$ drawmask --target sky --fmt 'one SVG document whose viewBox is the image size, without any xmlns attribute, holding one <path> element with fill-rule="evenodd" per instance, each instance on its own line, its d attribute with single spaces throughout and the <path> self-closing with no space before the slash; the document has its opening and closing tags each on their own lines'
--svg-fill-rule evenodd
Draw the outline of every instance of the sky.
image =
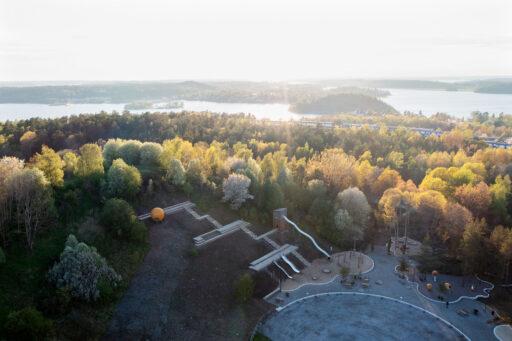
<svg viewBox="0 0 512 341">
<path fill-rule="evenodd" d="M 138 80 L 207 79 L 282 80 L 321 78 L 426 78 L 512 75 L 512 0 L 233 0 L 86 0 L 0 0 L 0 81 L 83 80 Z"/>
</svg>

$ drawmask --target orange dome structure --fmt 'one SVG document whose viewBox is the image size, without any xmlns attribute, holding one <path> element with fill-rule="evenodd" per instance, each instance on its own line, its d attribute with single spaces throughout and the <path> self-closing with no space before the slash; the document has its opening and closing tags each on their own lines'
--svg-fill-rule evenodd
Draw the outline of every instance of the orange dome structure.
<svg viewBox="0 0 512 341">
<path fill-rule="evenodd" d="M 156 207 L 151 210 L 151 217 L 153 220 L 154 221 L 159 222 L 163 221 L 165 217 L 165 213 L 163 209 L 159 207 Z"/>
</svg>

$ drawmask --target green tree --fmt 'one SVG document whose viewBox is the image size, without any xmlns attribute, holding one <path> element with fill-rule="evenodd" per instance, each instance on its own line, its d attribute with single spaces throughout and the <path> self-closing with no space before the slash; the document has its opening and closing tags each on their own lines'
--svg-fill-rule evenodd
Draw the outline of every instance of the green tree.
<svg viewBox="0 0 512 341">
<path fill-rule="evenodd" d="M 45 318 L 41 312 L 31 307 L 29 307 L 10 313 L 7 317 L 4 328 L 8 337 L 13 340 L 44 340 L 50 337 L 53 332 L 53 324 L 51 320 Z"/>
<path fill-rule="evenodd" d="M 74 235 L 69 235 L 62 253 L 58 262 L 52 267 L 48 273 L 48 280 L 60 289 L 64 288 L 68 289 L 73 297 L 87 301 L 93 301 L 99 299 L 101 292 L 101 286 L 115 287 L 122 278 L 108 265 L 106 260 L 98 253 L 96 249 L 82 242 L 78 242 Z"/>
<path fill-rule="evenodd" d="M 270 214 L 273 210 L 284 206 L 284 195 L 282 191 L 280 186 L 275 182 L 268 180 L 267 179 L 263 185 L 262 192 L 263 192 L 262 199 L 262 206 L 266 213 Z"/>
<path fill-rule="evenodd" d="M 64 170 L 67 175 L 74 174 L 76 171 L 78 160 L 78 158 L 74 152 L 66 152 L 63 156 Z"/>
<path fill-rule="evenodd" d="M 86 177 L 96 175 L 104 175 L 103 156 L 100 147 L 96 144 L 88 143 L 79 148 L 80 156 L 77 163 L 76 174 L 81 177 Z"/>
<path fill-rule="evenodd" d="M 102 209 L 100 217 L 100 222 L 107 230 L 110 233 L 117 237 L 128 239 L 134 234 L 134 230 L 141 229 L 136 225 L 141 224 L 138 220 L 135 212 L 127 201 L 117 198 L 111 198 L 105 202 L 105 204 Z"/>
<path fill-rule="evenodd" d="M 64 172 L 63 169 L 64 165 L 59 155 L 52 149 L 46 146 L 42 146 L 42 150 L 41 153 L 38 153 L 33 157 L 32 162 L 35 167 L 41 170 L 53 186 L 57 186 L 59 187 L 63 185 Z"/>
<path fill-rule="evenodd" d="M 136 167 L 128 165 L 121 159 L 115 159 L 107 174 L 107 194 L 111 197 L 117 197 L 132 200 L 141 189 L 142 179 L 140 173 Z"/>
<path fill-rule="evenodd" d="M 142 144 L 139 140 L 129 140 L 128 141 L 124 141 L 118 150 L 119 157 L 123 159 L 127 164 L 131 165 L 135 165 L 139 164 L 140 160 L 140 151 Z"/>
<path fill-rule="evenodd" d="M 199 186 L 205 183 L 205 178 L 202 172 L 202 168 L 199 159 L 194 159 L 190 161 L 186 171 L 186 178 L 189 183 L 198 186 Z"/>
<path fill-rule="evenodd" d="M 119 148 L 123 145 L 124 141 L 121 139 L 109 139 L 105 144 L 103 147 L 103 151 L 104 167 L 108 169 L 111 165 L 114 160 L 119 158 L 120 157 L 119 152 Z"/>
<path fill-rule="evenodd" d="M 171 185 L 178 186 L 182 186 L 185 184 L 186 180 L 186 173 L 184 168 L 180 160 L 176 159 L 171 159 L 168 167 L 166 175 L 166 179 Z"/>
<path fill-rule="evenodd" d="M 163 151 L 163 149 L 161 145 L 157 143 L 149 142 L 144 142 L 140 148 L 140 164 L 147 167 L 158 167 L 160 162 L 160 158 Z"/>
<path fill-rule="evenodd" d="M 493 185 L 491 185 L 490 190 L 492 197 L 492 201 L 491 206 L 495 214 L 500 217 L 502 221 L 508 221 L 510 218 L 508 211 L 508 202 L 511 192 L 511 182 L 510 178 L 507 174 L 505 177 L 497 176 Z"/>
</svg>

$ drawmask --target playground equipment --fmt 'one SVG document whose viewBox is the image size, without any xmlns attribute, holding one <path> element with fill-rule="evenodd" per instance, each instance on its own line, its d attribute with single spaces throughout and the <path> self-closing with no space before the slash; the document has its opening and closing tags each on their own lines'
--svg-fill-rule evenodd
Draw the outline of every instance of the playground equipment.
<svg viewBox="0 0 512 341">
<path fill-rule="evenodd" d="M 288 218 L 286 215 L 283 215 L 279 217 L 283 219 L 287 222 L 294 227 L 296 231 L 303 235 L 311 241 L 317 250 L 324 254 L 324 255 L 330 259 L 331 258 L 330 254 L 323 249 L 318 245 L 313 237 L 299 228 L 294 222 L 289 219 Z"/>
<path fill-rule="evenodd" d="M 156 207 L 151 210 L 151 216 L 152 220 L 156 222 L 160 222 L 164 220 L 165 216 L 165 213 L 163 209 L 159 207 Z"/>
<path fill-rule="evenodd" d="M 296 273 L 300 273 L 300 271 L 288 258 L 284 255 L 280 257 L 292 268 L 292 270 Z"/>
<path fill-rule="evenodd" d="M 273 261 L 273 264 L 277 266 L 289 279 L 292 279 L 292 277 L 288 274 L 284 268 L 279 265 L 276 261 Z"/>
</svg>

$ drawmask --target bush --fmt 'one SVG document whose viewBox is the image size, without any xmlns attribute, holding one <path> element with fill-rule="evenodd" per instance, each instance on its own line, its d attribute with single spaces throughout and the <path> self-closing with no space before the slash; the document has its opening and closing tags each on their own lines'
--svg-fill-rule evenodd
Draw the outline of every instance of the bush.
<svg viewBox="0 0 512 341">
<path fill-rule="evenodd" d="M 199 254 L 199 250 L 198 252 L 197 248 L 194 247 L 190 249 L 188 253 L 190 257 L 197 257 Z"/>
<path fill-rule="evenodd" d="M 32 307 L 28 307 L 18 311 L 10 313 L 7 318 L 5 325 L 5 330 L 8 337 L 14 340 L 42 340 L 48 338 L 51 334 L 53 330 L 53 324 L 51 320 L 45 318 L 39 311 Z"/>
<path fill-rule="evenodd" d="M 122 199 L 113 198 L 108 200 L 107 200 L 102 210 L 100 218 L 100 222 L 112 235 L 119 237 L 131 237 L 132 233 L 132 229 L 135 224 L 138 223 L 135 212 L 128 202 Z"/>
<path fill-rule="evenodd" d="M 130 240 L 141 243 L 143 243 L 147 241 L 147 229 L 146 225 L 145 225 L 139 221 L 134 221 L 131 227 L 130 234 Z"/>
<path fill-rule="evenodd" d="M 94 247 L 90 247 L 84 243 L 79 243 L 73 235 L 70 235 L 67 240 L 59 262 L 55 264 L 48 274 L 48 280 L 59 288 L 66 288 L 70 290 L 70 294 L 74 297 L 88 301 L 95 300 L 100 297 L 100 290 L 99 285 L 100 281 L 108 283 L 110 286 L 115 287 L 121 278 L 107 263 L 105 259 L 99 255 Z"/>
<path fill-rule="evenodd" d="M 52 316 L 65 314 L 69 312 L 70 305 L 71 301 L 71 296 L 70 292 L 67 288 L 63 287 L 55 290 L 54 288 L 48 288 L 44 298 L 41 301 L 40 307 L 43 312 L 48 315 Z"/>
<path fill-rule="evenodd" d="M 255 286 L 253 278 L 250 274 L 246 273 L 239 278 L 235 285 L 235 294 L 236 298 L 239 303 L 246 303 L 251 299 L 254 292 L 254 288 Z"/>
</svg>

